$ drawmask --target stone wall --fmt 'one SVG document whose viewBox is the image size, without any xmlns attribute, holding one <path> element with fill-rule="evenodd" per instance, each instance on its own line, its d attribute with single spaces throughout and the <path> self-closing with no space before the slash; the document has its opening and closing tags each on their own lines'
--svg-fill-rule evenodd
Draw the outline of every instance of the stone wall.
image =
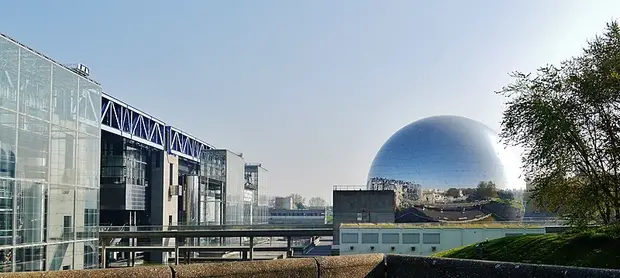
<svg viewBox="0 0 620 278">
<path fill-rule="evenodd" d="M 506 263 L 470 260 L 445 259 L 399 255 L 368 254 L 347 256 L 306 258 L 298 258 L 279 260 L 180 265 L 176 266 L 157 266 L 111 269 L 17 273 L 0 274 L 0 277 L 40 278 L 44 277 L 61 278 L 118 278 L 122 277 L 135 278 L 184 278 L 227 277 L 244 278 L 248 277 L 265 278 L 283 277 L 290 278 L 319 278 L 404 277 L 457 277 L 461 278 L 482 277 L 525 278 L 529 277 L 550 278 L 554 277 L 597 278 L 620 277 L 620 270 L 595 269 L 539 265 Z"/>
</svg>

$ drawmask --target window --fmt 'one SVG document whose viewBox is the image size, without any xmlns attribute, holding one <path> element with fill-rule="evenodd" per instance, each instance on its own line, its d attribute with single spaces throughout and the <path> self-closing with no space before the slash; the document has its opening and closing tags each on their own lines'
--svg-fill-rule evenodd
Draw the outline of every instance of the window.
<svg viewBox="0 0 620 278">
<path fill-rule="evenodd" d="M 383 233 L 382 236 L 382 243 L 387 244 L 399 244 L 400 242 L 400 234 L 398 233 Z"/>
<path fill-rule="evenodd" d="M 356 244 L 359 243 L 359 235 L 356 233 L 342 233 L 341 239 L 341 243 L 346 243 L 350 244 L 352 243 Z"/>
<path fill-rule="evenodd" d="M 418 233 L 403 233 L 402 236 L 402 243 L 405 244 L 419 244 L 420 242 L 420 234 Z"/>
<path fill-rule="evenodd" d="M 424 233 L 423 236 L 423 244 L 440 244 L 440 234 L 438 233 Z"/>
<path fill-rule="evenodd" d="M 72 217 L 70 216 L 64 216 L 63 220 L 63 224 L 65 236 L 70 236 L 67 234 L 71 234 L 72 232 Z"/>
<path fill-rule="evenodd" d="M 171 215 L 170 214 L 168 218 L 169 222 L 168 220 L 169 224 L 167 225 L 171 226 L 173 221 L 173 216 Z"/>
<path fill-rule="evenodd" d="M 506 237 L 515 236 L 519 236 L 524 234 L 521 233 L 506 233 L 505 235 Z"/>
<path fill-rule="evenodd" d="M 357 215 L 357 222 L 361 222 L 365 223 L 370 222 L 370 213 L 366 212 L 358 212 Z"/>
<path fill-rule="evenodd" d="M 379 234 L 377 233 L 362 233 L 362 244 L 375 244 L 379 243 Z"/>
<path fill-rule="evenodd" d="M 174 178 L 173 177 L 173 165 L 174 167 L 173 163 L 169 163 L 169 185 L 173 185 Z"/>
</svg>

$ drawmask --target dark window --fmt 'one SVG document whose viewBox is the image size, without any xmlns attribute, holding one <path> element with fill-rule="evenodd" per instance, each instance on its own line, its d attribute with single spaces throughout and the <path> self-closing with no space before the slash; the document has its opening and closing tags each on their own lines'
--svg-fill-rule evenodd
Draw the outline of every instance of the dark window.
<svg viewBox="0 0 620 278">
<path fill-rule="evenodd" d="M 169 226 L 171 226 L 172 225 L 173 217 L 172 215 L 169 215 Z"/>
<path fill-rule="evenodd" d="M 173 163 L 169 163 L 169 185 L 173 185 L 173 180 L 174 182 L 173 175 L 173 165 L 174 167 Z"/>
</svg>

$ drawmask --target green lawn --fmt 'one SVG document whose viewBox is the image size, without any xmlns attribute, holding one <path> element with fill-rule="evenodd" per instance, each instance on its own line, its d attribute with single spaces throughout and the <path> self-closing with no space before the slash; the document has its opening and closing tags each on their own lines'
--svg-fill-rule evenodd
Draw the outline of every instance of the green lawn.
<svg viewBox="0 0 620 278">
<path fill-rule="evenodd" d="M 491 240 L 484 245 L 484 251 L 481 258 L 477 258 L 475 245 L 471 245 L 449 250 L 433 255 L 439 257 L 473 259 L 543 264 L 620 269 L 620 227 L 616 226 L 562 234 L 528 235 L 509 237 Z"/>
</svg>

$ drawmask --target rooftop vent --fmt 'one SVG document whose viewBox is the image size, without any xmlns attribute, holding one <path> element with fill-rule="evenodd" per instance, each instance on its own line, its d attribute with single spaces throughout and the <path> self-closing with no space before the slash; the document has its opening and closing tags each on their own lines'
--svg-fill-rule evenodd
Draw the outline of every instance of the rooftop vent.
<svg viewBox="0 0 620 278">
<path fill-rule="evenodd" d="M 82 76 L 87 77 L 89 76 L 89 69 L 86 65 L 80 63 L 76 64 L 70 64 L 65 66 L 67 67 L 76 73 Z"/>
</svg>

